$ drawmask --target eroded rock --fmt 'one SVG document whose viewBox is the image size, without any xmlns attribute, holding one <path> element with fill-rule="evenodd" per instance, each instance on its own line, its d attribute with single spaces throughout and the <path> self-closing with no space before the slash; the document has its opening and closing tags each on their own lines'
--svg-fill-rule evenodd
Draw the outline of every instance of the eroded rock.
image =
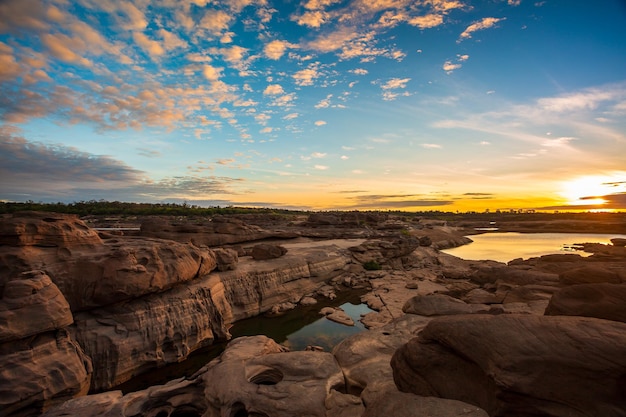
<svg viewBox="0 0 626 417">
<path fill-rule="evenodd" d="M 73 319 L 69 305 L 58 288 L 43 271 L 31 271 L 23 273 L 18 277 L 6 283 L 0 297 L 0 343 L 21 339 L 41 333 L 63 328 L 73 323 Z"/>
<path fill-rule="evenodd" d="M 419 335 L 397 350 L 391 361 L 395 381 L 400 390 L 426 396 L 435 396 L 468 402 L 484 409 L 492 416 L 531 415 L 570 416 L 622 416 L 626 406 L 623 383 L 626 366 L 626 323 L 583 317 L 498 315 L 472 315 L 439 318 L 431 321 Z"/>
</svg>

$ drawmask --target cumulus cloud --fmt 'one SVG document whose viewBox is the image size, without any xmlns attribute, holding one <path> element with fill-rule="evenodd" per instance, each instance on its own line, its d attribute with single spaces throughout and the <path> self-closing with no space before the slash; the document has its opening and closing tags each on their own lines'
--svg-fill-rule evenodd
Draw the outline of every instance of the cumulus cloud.
<svg viewBox="0 0 626 417">
<path fill-rule="evenodd" d="M 313 85 L 314 80 L 320 77 L 320 74 L 316 68 L 308 68 L 296 72 L 292 76 L 296 84 L 300 86 L 308 86 Z"/>
<path fill-rule="evenodd" d="M 281 85 L 277 84 L 271 84 L 273 85 L 268 85 L 263 92 L 264 95 L 279 95 L 284 93 L 284 91 Z"/>
<path fill-rule="evenodd" d="M 263 50 L 265 55 L 269 58 L 274 60 L 278 60 L 284 55 L 288 48 L 293 47 L 291 43 L 285 41 L 279 40 L 274 40 L 265 45 Z"/>
</svg>

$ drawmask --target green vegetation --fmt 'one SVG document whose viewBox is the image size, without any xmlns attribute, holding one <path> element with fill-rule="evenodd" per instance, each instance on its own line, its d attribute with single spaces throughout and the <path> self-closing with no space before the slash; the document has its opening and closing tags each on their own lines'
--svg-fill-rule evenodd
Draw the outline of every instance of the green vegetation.
<svg viewBox="0 0 626 417">
<path fill-rule="evenodd" d="M 373 260 L 363 263 L 363 265 L 364 269 L 370 271 L 377 270 L 381 270 L 382 268 L 382 266 L 377 262 Z"/>
<path fill-rule="evenodd" d="M 75 214 L 80 216 L 95 215 L 153 215 L 196 216 L 209 216 L 219 214 L 281 214 L 296 213 L 288 210 L 263 208 L 227 207 L 202 207 L 194 205 L 169 203 L 157 203 L 159 204 L 98 201 L 83 201 L 69 204 L 59 203 L 38 203 L 29 201 L 27 202 L 0 202 L 0 213 L 12 213 L 20 211 L 43 211 L 70 214 Z"/>
</svg>

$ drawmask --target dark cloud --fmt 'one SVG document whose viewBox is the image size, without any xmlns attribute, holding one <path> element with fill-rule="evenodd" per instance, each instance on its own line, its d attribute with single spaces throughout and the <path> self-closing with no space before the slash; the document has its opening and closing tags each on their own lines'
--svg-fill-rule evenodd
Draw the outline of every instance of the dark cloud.
<svg viewBox="0 0 626 417">
<path fill-rule="evenodd" d="M 469 193 L 464 193 L 463 195 L 464 197 L 468 197 L 473 200 L 491 199 L 494 198 L 494 195 L 490 193 L 485 193 L 471 192 Z"/>
<path fill-rule="evenodd" d="M 32 200 L 46 202 L 67 202 L 97 200 L 140 202 L 160 202 L 181 196 L 203 199 L 210 195 L 221 194 L 237 194 L 230 190 L 230 186 L 245 181 L 237 178 L 210 176 L 182 176 L 170 177 L 155 181 L 143 179 L 143 172 L 110 157 L 90 154 L 70 147 L 31 142 L 15 134 L 14 130 L 3 128 L 0 132 L 0 176 L 2 180 L 0 187 L 0 199 L 14 201 Z"/>
<path fill-rule="evenodd" d="M 76 183 L 87 182 L 118 181 L 132 181 L 137 179 L 142 172 L 134 169 L 121 162 L 107 156 L 94 155 L 82 152 L 74 148 L 56 144 L 46 144 L 30 141 L 5 131 L 0 131 L 0 172 L 5 182 L 10 180 L 31 179 L 38 181 L 67 181 Z"/>
<path fill-rule="evenodd" d="M 572 205 L 549 206 L 537 208 L 540 210 L 558 210 L 562 211 L 575 210 L 579 211 L 582 210 L 626 210 L 626 193 L 615 193 L 617 194 L 612 194 L 600 196 L 591 196 L 580 198 L 581 201 L 589 200 L 602 199 L 606 202 L 603 204 L 594 204 Z"/>
</svg>

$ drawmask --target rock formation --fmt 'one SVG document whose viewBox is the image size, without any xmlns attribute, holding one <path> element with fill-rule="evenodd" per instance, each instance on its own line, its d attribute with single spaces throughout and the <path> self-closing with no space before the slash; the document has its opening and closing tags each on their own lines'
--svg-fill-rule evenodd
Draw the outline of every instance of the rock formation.
<svg viewBox="0 0 626 417">
<path fill-rule="evenodd" d="M 0 360 L 8 365 L 0 369 L 0 416 L 34 416 L 49 408 L 49 415 L 172 416 L 316 415 L 333 416 L 442 415 L 453 416 L 540 415 L 565 416 L 617 415 L 623 388 L 623 301 L 625 246 L 582 244 L 593 256 L 552 255 L 503 263 L 492 261 L 466 261 L 440 252 L 438 248 L 465 243 L 461 233 L 446 223 L 384 214 L 324 213 L 295 217 L 286 223 L 279 215 L 270 218 L 237 216 L 202 218 L 144 218 L 141 232 L 131 236 L 96 233 L 75 216 L 27 213 L 3 216 L 0 231 Z M 331 353 L 318 351 L 291 352 L 263 336 L 233 340 L 225 352 L 194 375 L 132 393 L 107 392 L 82 397 L 87 391 L 103 391 L 147 370 L 183 360 L 194 350 L 228 338 L 232 322 L 266 313 L 279 314 L 300 304 L 314 304 L 319 297 L 333 298 L 340 288 L 367 290 L 362 300 L 375 311 L 360 319 L 370 330 L 345 339 Z M 609 392 L 600 392 L 600 374 L 605 380 Z M 59 401 L 82 395 L 56 407 Z"/>
<path fill-rule="evenodd" d="M 76 396 L 85 395 L 88 391 L 92 369 L 91 361 L 70 335 L 66 328 L 74 322 L 68 304 L 59 290 L 46 274 L 41 271 L 24 272 L 5 283 L 0 296 L 0 376 L 0 416 L 9 416 L 34 415 L 54 405 Z"/>
<path fill-rule="evenodd" d="M 492 416 L 622 416 L 626 407 L 624 392 L 624 371 L 626 367 L 626 323 L 591 318 L 520 315 L 472 315 L 447 317 L 432 320 L 419 335 L 397 350 L 391 361 L 395 382 L 401 391 L 427 396 L 435 396 L 463 401 L 483 408 Z"/>
</svg>

